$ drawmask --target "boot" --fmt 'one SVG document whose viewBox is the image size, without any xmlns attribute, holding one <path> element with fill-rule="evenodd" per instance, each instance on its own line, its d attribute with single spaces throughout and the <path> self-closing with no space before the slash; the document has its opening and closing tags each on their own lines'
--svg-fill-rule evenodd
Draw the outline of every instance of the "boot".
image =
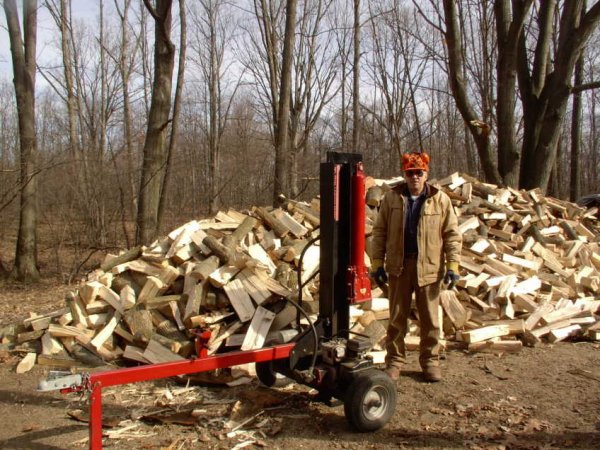
<svg viewBox="0 0 600 450">
<path fill-rule="evenodd" d="M 426 366 L 423 370 L 423 374 L 426 381 L 431 382 L 437 382 L 441 381 L 442 377 L 441 368 L 438 366 Z"/>
<path fill-rule="evenodd" d="M 389 377 L 392 381 L 396 381 L 400 378 L 401 371 L 400 367 L 393 365 L 388 365 L 385 370 L 385 372 Z"/>
</svg>

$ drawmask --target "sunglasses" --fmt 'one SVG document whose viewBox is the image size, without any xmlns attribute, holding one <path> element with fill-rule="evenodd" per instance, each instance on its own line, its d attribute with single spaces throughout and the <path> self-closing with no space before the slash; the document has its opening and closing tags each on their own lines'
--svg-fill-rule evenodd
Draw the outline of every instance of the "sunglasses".
<svg viewBox="0 0 600 450">
<path fill-rule="evenodd" d="M 423 176 L 425 171 L 423 170 L 409 170 L 405 172 L 405 173 L 407 177 L 418 176 L 416 177 L 421 177 Z"/>
</svg>

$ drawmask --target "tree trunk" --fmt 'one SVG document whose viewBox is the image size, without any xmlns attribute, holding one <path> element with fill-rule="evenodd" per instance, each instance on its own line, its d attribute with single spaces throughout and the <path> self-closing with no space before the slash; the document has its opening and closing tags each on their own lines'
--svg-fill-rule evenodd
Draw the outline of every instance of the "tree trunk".
<svg viewBox="0 0 600 450">
<path fill-rule="evenodd" d="M 63 60 L 65 83 L 67 102 L 67 107 L 69 134 L 69 144 L 70 154 L 75 164 L 79 154 L 79 142 L 77 128 L 77 105 L 75 96 L 73 76 L 73 70 L 72 47 L 70 25 L 70 15 L 67 10 L 67 0 L 60 0 L 60 16 L 56 19 L 60 23 L 61 35 L 61 48 L 63 55 Z M 81 177 L 81 172 L 75 165 L 75 171 L 79 174 L 76 176 Z"/>
<path fill-rule="evenodd" d="M 342 62 L 341 69 L 342 73 L 341 86 L 341 101 L 340 124 L 341 148 L 342 152 L 347 152 L 347 128 L 348 116 L 346 104 L 346 85 L 347 81 L 346 68 L 346 59 L 344 58 Z"/>
<path fill-rule="evenodd" d="M 574 202 L 581 197 L 581 178 L 580 155 L 582 135 L 581 125 L 582 119 L 582 93 L 579 91 L 573 95 L 573 107 L 571 121 L 571 147 L 570 170 L 570 185 L 569 196 L 570 200 Z M 577 61 L 575 68 L 574 81 L 575 86 L 583 84 L 583 75 L 584 57 L 582 53 Z M 584 2 L 583 10 L 587 9 Z"/>
<path fill-rule="evenodd" d="M 129 29 L 128 16 L 131 0 L 125 0 L 123 4 L 123 9 L 121 12 L 120 0 L 114 0 L 115 8 L 119 16 L 121 25 L 121 38 L 118 68 L 121 81 L 121 86 L 123 98 L 123 125 L 124 143 L 126 159 L 125 186 L 121 188 L 121 215 L 123 230 L 127 247 L 130 247 L 132 244 L 126 224 L 128 219 L 135 217 L 135 186 L 134 167 L 132 124 L 129 87 L 129 83 L 131 71 L 129 60 L 131 51 L 129 45 Z"/>
<path fill-rule="evenodd" d="M 256 16 L 264 48 L 267 69 L 264 75 L 268 80 L 265 84 L 269 86 L 265 89 L 269 102 L 272 131 L 273 146 L 275 153 L 274 182 L 274 192 L 282 192 L 285 187 L 287 163 L 286 162 L 286 155 L 280 153 L 278 146 L 280 109 L 280 100 L 281 78 L 282 74 L 278 52 L 281 33 L 277 30 L 277 18 L 272 6 L 272 2 L 265 0 L 254 0 L 254 12 Z M 279 194 L 274 194 L 275 198 Z M 273 199 L 273 204 L 277 201 Z"/>
<path fill-rule="evenodd" d="M 149 35 L 147 14 L 146 14 L 144 1 L 140 1 L 139 4 L 140 9 L 139 13 L 140 27 L 140 33 L 139 37 L 141 56 L 141 68 L 143 84 L 143 103 L 146 117 L 149 116 L 151 100 L 151 89 L 150 82 L 151 78 L 150 55 Z M 138 209 L 139 207 L 139 197 L 138 199 Z"/>
<path fill-rule="evenodd" d="M 557 157 L 552 167 L 547 190 L 547 195 L 557 198 L 561 198 L 562 174 L 562 169 L 561 158 Z M 559 151 L 562 149 L 563 143 L 563 138 L 562 134 L 561 134 L 557 143 L 557 147 Z"/>
<path fill-rule="evenodd" d="M 68 148 L 70 165 L 67 169 L 67 176 L 77 181 L 74 190 L 77 194 L 76 200 L 82 205 L 87 205 L 91 203 L 86 176 L 88 172 L 85 166 L 85 159 L 81 154 L 80 138 L 78 130 L 79 122 L 79 104 L 76 93 L 76 77 L 75 68 L 77 64 L 72 37 L 70 0 L 60 0 L 58 7 L 54 0 L 46 0 L 45 4 L 60 31 L 63 71 L 67 113 L 69 143 Z"/>
<path fill-rule="evenodd" d="M 10 44 L 14 76 L 14 84 L 17 103 L 20 149 L 19 159 L 20 167 L 20 216 L 15 258 L 14 273 L 17 279 L 24 282 L 34 282 L 39 280 L 39 271 L 37 265 L 37 188 L 36 165 L 35 96 L 37 5 L 37 0 L 24 0 L 23 4 L 24 42 L 20 29 L 17 6 L 15 0 L 4 0 L 4 7 L 10 39 Z"/>
<path fill-rule="evenodd" d="M 354 0 L 354 22 L 353 29 L 354 33 L 353 38 L 353 47 L 354 51 L 353 56 L 353 92 L 352 96 L 353 102 L 353 123 L 352 146 L 352 152 L 359 153 L 360 131 L 361 122 L 360 124 L 360 33 L 361 29 L 360 20 L 360 0 Z"/>
<path fill-rule="evenodd" d="M 94 171 L 95 177 L 103 176 L 106 169 L 104 164 L 107 147 L 107 134 L 108 122 L 110 114 L 108 105 L 109 99 L 108 75 L 109 69 L 106 61 L 107 45 L 106 38 L 105 21 L 104 0 L 99 0 L 99 52 L 100 74 L 100 92 L 98 122 L 98 149 L 94 165 Z M 97 183 L 90 181 L 96 188 L 94 194 L 97 204 L 95 215 L 97 219 L 95 234 L 95 239 L 101 247 L 105 247 L 107 243 L 107 222 L 105 198 L 97 187 Z"/>
<path fill-rule="evenodd" d="M 521 39 L 520 52 L 519 82 L 524 108 L 524 134 L 520 178 L 520 187 L 527 189 L 540 187 L 544 193 L 547 189 L 552 168 L 557 157 L 557 145 L 570 94 L 573 92 L 570 84 L 574 68 L 583 48 L 600 21 L 600 3 L 596 3 L 589 11 L 585 12 L 583 8 L 584 0 L 565 2 L 561 13 L 558 46 L 552 59 L 554 65 L 553 70 L 548 72 L 544 63 L 536 64 L 530 77 L 526 63 L 525 39 Z M 543 55 L 549 54 L 549 48 L 537 49 L 536 54 L 536 61 L 538 52 Z M 548 58 L 539 57 L 540 62 Z M 548 23 L 553 23 L 550 16 Z"/>
<path fill-rule="evenodd" d="M 220 69 L 217 44 L 217 11 L 212 7 L 210 2 L 205 5 L 205 10 L 208 16 L 207 20 L 210 23 L 208 32 L 209 48 L 209 67 L 205 70 L 208 76 L 209 108 L 208 140 L 209 164 L 209 211 L 211 215 L 217 213 L 220 206 L 219 171 L 220 161 L 220 147 L 219 124 L 220 118 L 219 113 L 220 109 L 220 84 L 219 75 Z"/>
<path fill-rule="evenodd" d="M 0 280 L 3 280 L 8 278 L 10 274 L 11 273 L 7 270 L 2 261 L 0 257 Z"/>
<path fill-rule="evenodd" d="M 584 185 L 584 191 L 600 191 L 600 176 L 598 168 L 600 162 L 599 139 L 597 123 L 597 119 L 598 115 L 596 115 L 597 107 L 597 103 L 596 96 L 591 96 L 590 107 L 589 105 L 590 127 L 589 147 L 591 155 L 591 164 L 587 165 L 586 176 L 583 178 L 587 181 L 587 185 Z"/>
<path fill-rule="evenodd" d="M 456 9 L 455 1 L 451 0 L 443 0 L 446 29 L 444 34 L 448 51 L 448 74 L 450 85 L 457 107 L 471 134 L 475 143 L 486 181 L 499 185 L 503 183 L 502 178 L 496 166 L 490 146 L 489 134 L 491 129 L 490 125 L 479 120 L 469 100 L 463 75 L 463 60 L 462 39 Z"/>
<path fill-rule="evenodd" d="M 341 95 L 340 128 L 341 152 L 348 152 L 348 135 L 347 137 L 348 129 L 348 103 L 347 96 L 348 70 L 349 50 L 346 45 L 346 35 L 344 34 L 341 42 L 338 42 L 338 46 L 339 50 L 342 55 L 341 66 Z"/>
<path fill-rule="evenodd" d="M 369 15 L 374 18 L 371 22 L 371 29 L 373 44 L 375 82 L 382 97 L 381 105 L 383 118 L 378 121 L 386 130 L 389 141 L 389 155 L 395 155 L 400 161 L 402 156 L 401 138 L 406 117 L 408 116 L 408 102 L 412 103 L 419 140 L 419 148 L 423 148 L 420 129 L 419 120 L 416 114 L 416 105 L 412 78 L 420 76 L 421 71 L 411 74 L 411 71 L 415 72 L 411 63 L 411 57 L 405 44 L 404 30 L 406 26 L 402 21 L 397 7 L 391 11 L 391 17 L 378 19 L 381 14 L 379 10 L 369 10 Z M 374 112 L 378 108 L 374 96 L 372 108 Z M 373 119 L 377 119 L 377 114 L 373 114 Z M 406 90 L 410 95 L 407 100 Z M 390 66 L 394 68 L 390 74 Z"/>
<path fill-rule="evenodd" d="M 289 196 L 289 185 L 287 181 L 287 171 L 290 165 L 289 156 L 289 128 L 291 84 L 291 76 L 294 45 L 296 14 L 296 0 L 286 0 L 286 21 L 282 59 L 281 78 L 279 98 L 279 111 L 277 123 L 277 133 L 275 141 L 276 145 L 275 152 L 275 175 L 273 197 L 273 205 L 277 205 L 280 193 Z"/>
<path fill-rule="evenodd" d="M 476 152 L 473 148 L 473 141 L 470 137 L 469 128 L 465 123 L 464 128 L 464 132 L 466 163 L 467 173 L 472 175 L 478 176 L 477 163 L 477 156 Z"/>
<path fill-rule="evenodd" d="M 143 0 L 155 21 L 155 43 L 153 88 L 149 114 L 147 132 L 143 152 L 142 174 L 139 195 L 139 204 L 137 217 L 136 244 L 148 244 L 157 237 L 159 230 L 159 209 L 160 197 L 163 187 L 167 162 L 167 154 L 165 145 L 169 122 L 171 105 L 172 80 L 175 49 L 170 39 L 172 18 L 171 14 L 172 0 L 157 0 L 155 8 L 150 4 L 150 0 Z"/>
<path fill-rule="evenodd" d="M 524 129 L 524 143 L 533 141 L 533 145 L 527 149 L 524 145 L 520 177 L 520 187 L 526 189 L 541 188 L 544 193 L 547 189 L 550 176 L 557 154 L 557 145 L 560 134 L 562 121 L 566 110 L 570 89 L 565 82 L 550 83 L 556 87 L 552 89 L 548 88 L 547 93 L 552 92 L 553 99 L 548 99 L 543 107 L 535 109 L 544 111 L 525 124 L 530 124 L 531 129 Z"/>
<path fill-rule="evenodd" d="M 512 10 L 510 0 L 496 0 L 494 7 L 498 40 L 497 85 L 497 102 L 498 169 L 505 185 L 517 187 L 519 175 L 519 160 L 520 156 L 515 139 L 515 118 L 514 114 L 516 101 L 515 94 L 517 74 L 516 70 L 517 62 L 518 39 L 522 32 L 526 14 L 531 4 L 531 0 Z"/>
<path fill-rule="evenodd" d="M 173 112 L 171 131 L 167 153 L 167 160 L 163 185 L 161 189 L 158 217 L 158 229 L 160 229 L 166 206 L 168 187 L 170 182 L 172 166 L 172 158 L 177 146 L 177 142 L 179 129 L 179 118 L 181 107 L 181 100 L 184 82 L 185 68 L 186 51 L 187 31 L 186 10 L 185 0 L 179 0 L 180 30 L 180 47 L 179 52 L 177 80 L 174 99 Z"/>
</svg>

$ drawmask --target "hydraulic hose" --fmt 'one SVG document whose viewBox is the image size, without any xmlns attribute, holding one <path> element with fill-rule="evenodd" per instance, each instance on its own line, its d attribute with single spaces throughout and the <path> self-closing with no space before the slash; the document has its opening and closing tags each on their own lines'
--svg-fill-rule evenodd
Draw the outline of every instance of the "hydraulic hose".
<svg viewBox="0 0 600 450">
<path fill-rule="evenodd" d="M 312 374 L 316 364 L 318 349 L 318 342 L 319 340 L 317 332 L 313 322 L 306 311 L 301 307 L 302 301 L 302 293 L 304 286 L 316 276 L 319 272 L 318 270 L 313 274 L 303 283 L 302 280 L 302 265 L 304 257 L 309 247 L 319 240 L 320 240 L 320 235 L 310 240 L 303 249 L 300 255 L 297 268 L 298 286 L 299 284 L 298 303 L 289 298 L 285 299 L 289 302 L 297 309 L 299 313 L 303 315 L 307 320 L 314 336 L 314 342 L 311 363 L 308 371 L 309 375 L 302 378 L 309 382 L 314 378 Z"/>
</svg>

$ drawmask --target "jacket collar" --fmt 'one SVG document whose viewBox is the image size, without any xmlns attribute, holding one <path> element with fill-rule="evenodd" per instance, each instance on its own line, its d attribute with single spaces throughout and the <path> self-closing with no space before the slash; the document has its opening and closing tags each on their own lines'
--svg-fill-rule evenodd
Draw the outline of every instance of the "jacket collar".
<svg viewBox="0 0 600 450">
<path fill-rule="evenodd" d="M 432 185 L 426 182 L 425 184 L 425 188 L 427 192 L 426 198 L 430 198 L 437 194 L 440 190 Z M 403 196 L 407 196 L 408 188 L 408 187 L 407 183 L 402 183 L 393 188 L 395 192 Z"/>
</svg>

